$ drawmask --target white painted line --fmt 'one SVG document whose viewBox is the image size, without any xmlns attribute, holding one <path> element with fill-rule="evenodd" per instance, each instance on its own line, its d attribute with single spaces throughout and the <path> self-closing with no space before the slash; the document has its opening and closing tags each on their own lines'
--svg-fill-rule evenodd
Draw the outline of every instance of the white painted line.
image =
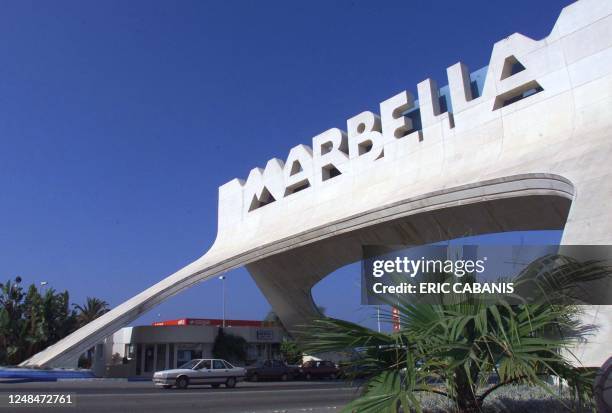
<svg viewBox="0 0 612 413">
<path fill-rule="evenodd" d="M 235 391 L 235 390 L 207 392 L 201 393 L 179 390 L 170 390 L 160 389 L 159 393 L 117 393 L 95 394 L 86 394 L 75 393 L 77 398 L 90 398 L 116 396 L 123 397 L 146 397 L 153 396 L 170 397 L 174 396 L 181 397 L 192 394 L 201 394 L 209 397 L 220 396 L 229 396 L 239 394 L 247 394 L 251 395 L 266 394 L 280 394 L 293 393 L 316 392 L 328 392 L 332 391 L 339 392 L 355 392 L 357 388 L 343 387 L 341 388 L 317 389 L 287 389 L 283 390 L 279 389 L 273 390 L 245 391 Z"/>
</svg>

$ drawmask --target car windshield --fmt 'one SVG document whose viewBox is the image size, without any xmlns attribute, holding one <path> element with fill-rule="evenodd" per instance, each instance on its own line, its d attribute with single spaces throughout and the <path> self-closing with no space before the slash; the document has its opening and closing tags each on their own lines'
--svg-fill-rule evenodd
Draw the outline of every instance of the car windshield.
<svg viewBox="0 0 612 413">
<path fill-rule="evenodd" d="M 180 366 L 179 368 L 184 369 L 192 369 L 202 360 L 198 359 L 194 359 Z"/>
</svg>

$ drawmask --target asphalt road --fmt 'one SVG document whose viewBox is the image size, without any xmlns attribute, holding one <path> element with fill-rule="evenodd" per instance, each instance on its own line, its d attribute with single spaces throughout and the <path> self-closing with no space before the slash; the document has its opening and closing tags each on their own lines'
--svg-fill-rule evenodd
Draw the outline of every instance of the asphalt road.
<svg viewBox="0 0 612 413">
<path fill-rule="evenodd" d="M 156 388 L 149 382 L 132 382 L 108 380 L 85 381 L 81 380 L 42 383 L 0 384 L 0 412 L 50 412 L 54 411 L 71 412 L 102 412 L 106 413 L 123 412 L 194 412 L 255 413 L 266 412 L 289 413 L 326 413 L 339 412 L 344 405 L 356 397 L 358 389 L 343 382 L 322 381 L 304 382 L 277 382 L 239 383 L 235 389 L 220 388 L 214 389 L 207 386 L 191 387 L 185 390 L 168 390 Z M 71 394 L 74 404 L 71 408 L 64 406 L 37 408 L 26 406 L 8 405 L 9 394 Z"/>
</svg>

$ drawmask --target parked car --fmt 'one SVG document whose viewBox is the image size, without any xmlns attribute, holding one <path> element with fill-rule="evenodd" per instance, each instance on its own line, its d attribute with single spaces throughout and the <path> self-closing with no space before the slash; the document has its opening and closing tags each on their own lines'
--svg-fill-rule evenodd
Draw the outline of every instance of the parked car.
<svg viewBox="0 0 612 413">
<path fill-rule="evenodd" d="M 351 380 L 360 380 L 371 376 L 369 369 L 359 364 L 355 365 L 354 364 L 345 362 L 339 365 L 339 376 Z"/>
<path fill-rule="evenodd" d="M 175 369 L 154 372 L 153 381 L 156 386 L 160 386 L 164 388 L 171 388 L 173 385 L 180 389 L 184 389 L 191 385 L 209 384 L 213 387 L 218 387 L 222 384 L 229 388 L 235 387 L 237 382 L 243 380 L 246 376 L 246 370 L 241 367 L 235 367 L 225 360 L 219 359 L 194 359 Z"/>
<path fill-rule="evenodd" d="M 264 360 L 266 361 L 261 361 L 253 365 L 246 367 L 246 374 L 247 380 L 256 381 L 263 379 L 278 379 L 285 381 L 292 379 L 299 375 L 299 367 L 289 365 L 283 361 L 277 360 Z"/>
<path fill-rule="evenodd" d="M 304 363 L 299 370 L 300 376 L 308 380 L 320 378 L 328 378 L 333 379 L 337 378 L 340 372 L 338 366 L 334 363 L 330 361 L 320 361 L 312 360 Z"/>
</svg>

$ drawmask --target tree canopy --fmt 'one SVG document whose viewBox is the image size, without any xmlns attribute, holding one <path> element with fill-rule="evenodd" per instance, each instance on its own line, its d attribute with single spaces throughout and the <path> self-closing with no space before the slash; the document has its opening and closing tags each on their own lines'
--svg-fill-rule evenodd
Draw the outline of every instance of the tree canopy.
<svg viewBox="0 0 612 413">
<path fill-rule="evenodd" d="M 0 284 L 0 365 L 16 365 L 38 352 L 55 343 L 72 332 L 108 311 L 108 304 L 104 301 L 94 298 L 88 297 L 85 304 L 70 306 L 70 300 L 68 291 L 59 292 L 51 287 L 41 292 L 34 283 L 25 289 L 20 276 L 14 279 Z"/>
</svg>

